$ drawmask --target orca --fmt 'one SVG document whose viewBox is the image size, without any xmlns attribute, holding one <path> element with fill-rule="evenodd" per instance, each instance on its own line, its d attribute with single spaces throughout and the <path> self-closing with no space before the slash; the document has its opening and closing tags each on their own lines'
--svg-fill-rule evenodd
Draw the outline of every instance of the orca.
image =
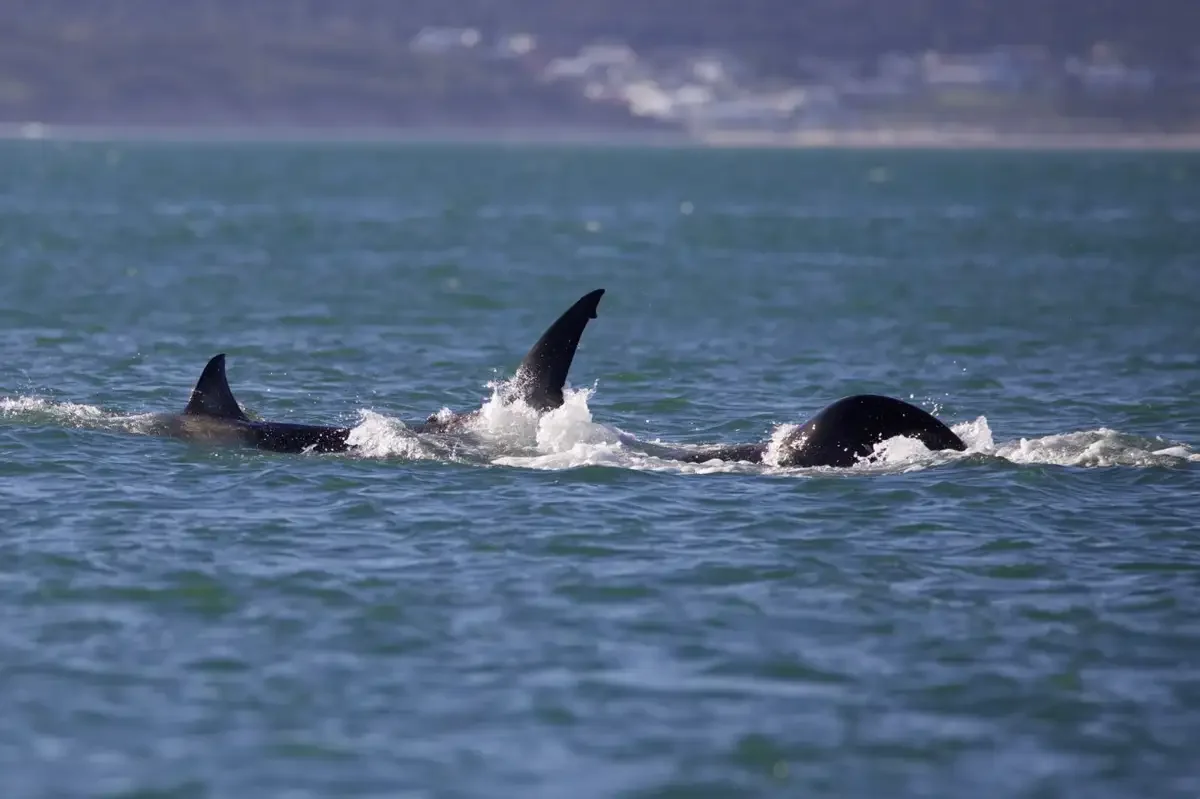
<svg viewBox="0 0 1200 799">
<path fill-rule="evenodd" d="M 350 427 L 301 424 L 251 420 L 234 397 L 228 382 L 225 365 L 226 357 L 223 352 L 210 359 L 194 388 L 187 406 L 181 414 L 166 417 L 158 430 L 179 439 L 225 444 L 238 444 L 276 453 L 336 453 L 350 450 Z M 564 402 L 563 388 L 583 332 L 589 320 L 597 318 L 598 303 L 606 290 L 598 289 L 581 297 L 548 328 L 523 358 L 513 377 L 499 394 L 505 404 L 522 401 L 541 413 L 560 407 Z M 478 412 L 430 416 L 425 422 L 409 426 L 416 432 L 447 433 L 460 432 Z"/>
<path fill-rule="evenodd" d="M 348 440 L 352 428 L 251 420 L 244 412 L 231 391 L 227 380 L 225 364 L 226 356 L 222 353 L 211 358 L 202 373 L 182 414 L 167 418 L 163 432 L 179 439 L 221 444 L 239 444 L 277 453 L 300 453 L 308 451 L 327 453 L 347 451 L 350 447 Z"/>
<path fill-rule="evenodd" d="M 945 450 L 966 451 L 966 444 L 948 426 L 926 411 L 896 398 L 872 394 L 860 394 L 841 398 L 827 406 L 802 425 L 786 434 L 772 454 L 767 442 L 725 445 L 698 450 L 673 452 L 668 457 L 689 463 L 703 463 L 711 460 L 764 462 L 770 453 L 772 464 L 787 467 L 849 467 L 873 455 L 875 445 L 893 437 L 901 436 L 918 440 L 931 451 Z"/>
</svg>

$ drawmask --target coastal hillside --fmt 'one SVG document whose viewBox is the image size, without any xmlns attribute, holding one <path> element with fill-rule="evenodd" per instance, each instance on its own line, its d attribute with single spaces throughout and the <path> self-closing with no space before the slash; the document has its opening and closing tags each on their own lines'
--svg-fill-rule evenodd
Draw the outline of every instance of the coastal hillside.
<svg viewBox="0 0 1200 799">
<path fill-rule="evenodd" d="M 949 0 L 611 0 L 591 3 L 542 0 L 268 0 L 6 0 L 0 22 L 0 121 L 93 124 L 232 124 L 428 126 L 570 126 L 653 130 L 745 125 L 774 127 L 953 124 L 1191 128 L 1200 116 L 1200 3 L 1188 0 L 1007 0 L 1000 2 Z M 700 58 L 718 66 L 696 71 Z"/>
</svg>

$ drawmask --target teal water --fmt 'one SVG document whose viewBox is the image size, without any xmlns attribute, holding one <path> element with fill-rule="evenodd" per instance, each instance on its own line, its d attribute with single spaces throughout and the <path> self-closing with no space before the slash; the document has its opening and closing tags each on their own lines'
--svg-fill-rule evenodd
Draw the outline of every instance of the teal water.
<svg viewBox="0 0 1200 799">
<path fill-rule="evenodd" d="M 1186 797 L 1200 796 L 1200 409 L 1200 155 L 728 151 L 502 147 L 7 142 L 0 145 L 0 504 L 0 770 L 5 797 L 503 797 L 963 796 Z M 652 444 L 757 441 L 848 393 L 897 395 L 938 413 L 971 445 L 966 454 L 929 453 L 913 442 L 889 442 L 879 462 L 846 470 L 792 470 L 743 464 L 680 465 L 652 456 Z M 210 449 L 145 434 L 144 415 L 181 409 L 206 359 L 228 352 L 230 381 L 242 405 L 265 419 L 357 425 L 355 454 L 294 456 Z M 441 408 L 478 408 L 545 327 L 583 292 L 608 289 L 576 358 L 567 405 L 542 420 L 489 404 L 472 443 L 451 451 L 404 428 Z"/>
</svg>

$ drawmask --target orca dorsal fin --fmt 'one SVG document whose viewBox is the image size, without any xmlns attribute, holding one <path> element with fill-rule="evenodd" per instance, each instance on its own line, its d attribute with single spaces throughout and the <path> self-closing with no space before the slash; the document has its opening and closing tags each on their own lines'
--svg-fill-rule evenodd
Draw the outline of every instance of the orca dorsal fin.
<svg viewBox="0 0 1200 799">
<path fill-rule="evenodd" d="M 539 411 L 545 411 L 560 407 L 564 401 L 563 388 L 578 345 L 588 321 L 597 317 L 597 306 L 606 289 L 598 289 L 585 295 L 560 316 L 543 334 L 524 357 L 511 383 L 509 400 L 520 399 Z"/>
<path fill-rule="evenodd" d="M 190 415 L 200 415 L 244 421 L 248 420 L 232 393 L 227 381 L 225 369 L 225 354 L 218 354 L 208 362 L 193 391 L 184 413 Z"/>
</svg>

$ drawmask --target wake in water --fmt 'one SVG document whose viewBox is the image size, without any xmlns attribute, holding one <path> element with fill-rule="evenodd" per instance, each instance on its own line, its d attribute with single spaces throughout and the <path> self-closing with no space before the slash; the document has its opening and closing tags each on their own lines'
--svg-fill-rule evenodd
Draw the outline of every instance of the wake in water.
<svg viewBox="0 0 1200 799">
<path fill-rule="evenodd" d="M 709 450 L 713 445 L 674 445 L 656 439 L 644 440 L 615 427 L 595 422 L 588 404 L 593 389 L 566 390 L 563 405 L 546 413 L 503 397 L 504 384 L 496 384 L 491 397 L 455 436 L 415 431 L 399 419 L 365 409 L 349 434 L 350 449 L 343 455 L 321 456 L 453 462 L 558 471 L 589 466 L 686 474 L 734 473 L 783 475 L 904 473 L 969 459 L 995 459 L 1023 465 L 1052 465 L 1074 467 L 1176 467 L 1200 462 L 1200 455 L 1186 445 L 1128 434 L 1105 428 L 996 443 L 985 416 L 950 426 L 967 445 L 966 452 L 931 451 L 914 439 L 898 437 L 877 444 L 873 456 L 848 469 L 780 467 L 770 454 L 795 426 L 779 425 L 772 433 L 772 443 L 763 464 L 715 460 L 687 464 L 669 456 L 671 452 Z M 157 433 L 158 414 L 123 415 L 93 406 L 28 397 L 0 398 L 0 419 L 23 424 L 51 425 L 152 435 Z"/>
<path fill-rule="evenodd" d="M 476 410 L 458 414 L 446 408 L 422 422 L 409 423 L 365 409 L 354 426 L 292 423 L 251 418 L 239 404 L 227 380 L 224 353 L 209 359 L 183 412 L 122 416 L 91 406 L 26 397 L 0 399 L 0 417 L 145 434 L 227 446 L 238 445 L 276 453 L 342 454 L 353 457 L 452 461 L 540 469 L 562 469 L 589 466 L 688 473 L 735 472 L 799 474 L 836 470 L 863 473 L 910 471 L 967 458 L 994 457 L 1014 462 L 1085 466 L 1168 466 L 1200 460 L 1188 447 L 1101 430 L 1052 436 L 996 446 L 985 417 L 952 428 L 921 408 L 892 397 L 856 394 L 832 402 L 803 424 L 779 424 L 768 442 L 690 446 L 643 440 L 617 428 L 596 423 L 588 406 L 591 390 L 568 390 L 565 383 L 581 336 L 590 319 L 595 319 L 603 288 L 585 294 L 555 320 L 528 351 L 511 378 L 492 385 L 492 397 Z"/>
</svg>

